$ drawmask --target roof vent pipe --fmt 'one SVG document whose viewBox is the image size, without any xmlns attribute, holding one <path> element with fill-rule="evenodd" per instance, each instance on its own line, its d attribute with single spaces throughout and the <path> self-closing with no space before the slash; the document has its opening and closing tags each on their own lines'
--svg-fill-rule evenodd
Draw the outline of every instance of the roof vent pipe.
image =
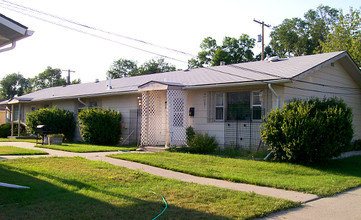
<svg viewBox="0 0 361 220">
<path fill-rule="evenodd" d="M 220 66 L 222 66 L 226 65 L 226 62 L 224 61 L 220 61 Z"/>
<path fill-rule="evenodd" d="M 99 79 L 95 79 L 95 83 L 98 83 L 99 81 Z"/>
<path fill-rule="evenodd" d="M 273 93 L 276 97 L 276 108 L 279 109 L 280 104 L 279 100 L 279 96 L 276 92 L 272 87 L 270 83 L 268 85 L 269 88 Z"/>
<path fill-rule="evenodd" d="M 111 76 L 109 79 L 109 84 L 107 89 L 109 90 L 112 89 L 111 82 Z"/>
</svg>

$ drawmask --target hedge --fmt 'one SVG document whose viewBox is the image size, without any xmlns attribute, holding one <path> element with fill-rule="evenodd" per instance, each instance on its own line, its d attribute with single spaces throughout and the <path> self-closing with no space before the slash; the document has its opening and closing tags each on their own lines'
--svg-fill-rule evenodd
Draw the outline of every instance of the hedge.
<svg viewBox="0 0 361 220">
<path fill-rule="evenodd" d="M 80 133 L 82 138 L 85 142 L 93 144 L 106 145 L 115 145 L 119 144 L 120 139 L 121 135 L 121 114 L 113 110 L 107 109 L 108 110 L 94 109 L 86 109 L 88 110 L 83 110 L 78 114 Z"/>
<path fill-rule="evenodd" d="M 272 110 L 264 120 L 263 127 L 261 130 L 261 137 L 263 142 L 268 145 L 274 156 L 274 159 L 280 161 L 286 161 L 298 163 L 319 163 L 328 159 L 338 156 L 349 149 L 351 141 L 353 137 L 352 116 L 352 111 L 343 100 L 336 98 L 330 98 L 321 100 L 317 98 L 313 98 L 308 100 L 295 100 L 290 103 L 285 105 L 283 109 Z"/>
</svg>

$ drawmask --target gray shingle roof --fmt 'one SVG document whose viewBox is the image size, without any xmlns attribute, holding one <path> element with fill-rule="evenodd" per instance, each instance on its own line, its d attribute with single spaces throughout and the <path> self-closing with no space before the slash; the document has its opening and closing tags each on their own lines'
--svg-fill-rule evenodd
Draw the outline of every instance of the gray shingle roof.
<svg viewBox="0 0 361 220">
<path fill-rule="evenodd" d="M 33 101 L 51 100 L 104 95 L 109 95 L 133 92 L 137 92 L 139 86 L 151 81 L 165 82 L 171 84 L 183 85 L 185 88 L 198 87 L 215 84 L 223 84 L 225 85 L 237 83 L 257 82 L 262 83 L 282 79 L 291 79 L 304 73 L 309 72 L 322 65 L 335 59 L 339 59 L 345 56 L 350 56 L 345 52 L 333 52 L 323 54 L 295 57 L 284 59 L 274 62 L 264 61 L 260 61 L 221 66 L 206 68 L 201 68 L 183 71 L 177 71 L 116 79 L 111 80 L 112 89 L 107 89 L 108 81 L 101 81 L 97 83 L 88 83 L 72 85 L 64 87 L 54 87 L 41 90 L 19 97 L 17 99 L 29 98 Z"/>
</svg>

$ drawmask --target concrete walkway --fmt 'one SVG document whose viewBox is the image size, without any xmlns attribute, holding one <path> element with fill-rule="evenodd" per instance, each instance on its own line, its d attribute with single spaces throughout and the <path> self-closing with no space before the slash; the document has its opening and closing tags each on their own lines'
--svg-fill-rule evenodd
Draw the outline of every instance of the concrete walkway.
<svg viewBox="0 0 361 220">
<path fill-rule="evenodd" d="M 359 187 L 340 194 L 333 197 L 324 198 L 304 204 L 300 207 L 286 211 L 280 212 L 263 219 L 282 220 L 291 220 L 295 219 L 300 220 L 319 219 L 336 220 L 344 219 L 351 220 L 361 220 L 361 187 Z"/>
<path fill-rule="evenodd" d="M 226 181 L 207 178 L 199 177 L 177 172 L 167 170 L 138 163 L 106 157 L 105 155 L 121 153 L 119 152 L 106 152 L 84 153 L 74 153 L 54 150 L 43 148 L 35 148 L 33 143 L 17 142 L 0 142 L 0 145 L 9 145 L 24 148 L 41 150 L 49 153 L 49 155 L 19 156 L 0 156 L 0 159 L 11 159 L 25 157 L 49 157 L 53 156 L 66 157 L 72 157 L 77 156 L 92 160 L 107 162 L 118 166 L 122 166 L 130 169 L 139 170 L 162 177 L 175 179 L 183 181 L 215 186 L 235 190 L 247 192 L 254 192 L 258 194 L 264 195 L 296 201 L 300 201 L 304 203 L 301 207 L 278 213 L 265 218 L 268 219 L 350 219 L 361 219 L 361 187 L 345 192 L 333 197 L 324 198 L 320 198 L 315 195 L 266 187 L 252 185 L 239 183 L 234 183 Z"/>
<path fill-rule="evenodd" d="M 299 201 L 303 203 L 314 200 L 319 198 L 316 195 L 284 190 L 241 183 L 235 183 L 222 180 L 200 177 L 182 173 L 159 168 L 134 162 L 106 157 L 106 155 L 122 153 L 120 152 L 105 152 L 83 153 L 75 153 L 35 147 L 33 143 L 19 142 L 0 142 L 0 145 L 9 145 L 17 147 L 44 151 L 49 153 L 49 155 L 16 156 L 0 156 L 0 159 L 11 159 L 25 157 L 49 157 L 53 156 L 66 157 L 73 157 L 77 156 L 92 160 L 108 162 L 114 165 L 120 166 L 135 170 L 140 170 L 158 176 L 175 179 L 187 182 L 209 185 L 240 191 L 249 192 L 254 192 L 258 194 L 295 201 Z"/>
</svg>

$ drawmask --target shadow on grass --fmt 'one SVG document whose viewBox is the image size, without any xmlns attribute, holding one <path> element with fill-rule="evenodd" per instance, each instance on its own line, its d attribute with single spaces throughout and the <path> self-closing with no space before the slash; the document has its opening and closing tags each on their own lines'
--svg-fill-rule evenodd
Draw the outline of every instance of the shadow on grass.
<svg viewBox="0 0 361 220">
<path fill-rule="evenodd" d="M 15 189 L 0 187 L 0 219 L 151 219 L 161 213 L 164 208 L 161 198 L 156 202 L 144 200 L 107 189 L 97 188 L 81 182 L 59 178 L 49 175 L 45 176 L 50 180 L 49 182 L 38 179 L 37 176 L 44 175 L 37 172 L 22 170 L 23 173 L 15 171 L 9 166 L 2 164 L 0 167 L 0 181 L 13 184 L 28 186 L 31 189 Z M 167 211 L 158 219 L 230 219 L 222 216 L 213 215 L 189 209 L 184 209 L 173 205 L 169 205 Z M 71 190 L 52 184 L 51 181 L 60 182 L 67 185 Z"/>
<path fill-rule="evenodd" d="M 328 172 L 336 175 L 349 176 L 361 177 L 361 156 L 354 156 L 349 158 L 330 160 L 328 161 L 323 164 L 319 165 L 309 166 L 312 168 L 317 169 L 321 171 Z"/>
</svg>

